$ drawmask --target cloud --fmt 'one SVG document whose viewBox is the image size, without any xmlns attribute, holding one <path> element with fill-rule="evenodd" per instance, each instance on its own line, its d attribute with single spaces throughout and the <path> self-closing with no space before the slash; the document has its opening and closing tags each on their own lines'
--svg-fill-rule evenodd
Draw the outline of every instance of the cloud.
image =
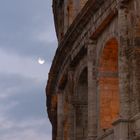
<svg viewBox="0 0 140 140">
<path fill-rule="evenodd" d="M 46 81 L 36 81 L 36 79 L 22 76 L 14 74 L 7 74 L 9 75 L 0 74 L 0 77 L 2 77 L 2 79 L 0 79 L 0 111 L 1 109 L 3 113 L 5 109 L 6 114 L 7 113 L 8 118 L 19 119 L 32 118 L 43 117 L 46 110 L 46 106 L 45 102 L 46 98 L 45 93 L 45 87 Z M 4 82 L 3 83 L 4 76 L 5 78 Z M 14 108 L 11 109 L 12 105 Z M 9 110 L 5 108 L 10 108 Z"/>
<path fill-rule="evenodd" d="M 8 74 L 17 74 L 22 75 L 26 77 L 32 77 L 37 79 L 35 80 L 38 80 L 47 79 L 48 73 L 50 67 L 51 61 L 50 63 L 44 58 L 46 61 L 47 62 L 43 65 L 39 65 L 38 62 L 38 58 L 36 57 L 31 58 L 27 57 L 23 57 L 15 54 L 10 54 L 0 49 L 0 61 L 1 67 L 0 71 L 1 73 L 5 73 L 6 72 Z"/>
<path fill-rule="evenodd" d="M 46 140 L 46 139 L 50 140 L 51 138 L 51 132 L 50 134 L 51 126 L 48 124 L 47 124 L 45 119 L 35 120 L 31 120 L 21 121 L 17 123 L 18 122 L 14 122 L 9 120 L 4 119 L 2 122 L 0 119 L 0 124 L 2 123 L 1 127 L 0 128 L 0 132 L 1 140 L 8 140 L 6 139 L 15 140 L 26 140 L 24 139 L 29 140 L 33 139 L 36 140 Z M 49 128 L 49 129 L 46 128 L 50 127 Z"/>
<path fill-rule="evenodd" d="M 0 98 L 0 113 L 1 111 L 0 118 L 0 132 L 1 140 L 6 140 L 10 138 L 12 140 L 32 139 L 39 140 L 45 140 L 48 136 L 48 139 L 51 139 L 51 126 L 47 118 L 46 108 L 45 99 L 46 101 L 45 90 L 44 92 L 45 86 L 45 81 L 38 81 L 38 82 L 33 78 L 25 77 L 20 75 L 12 74 L 5 75 L 0 73 L 0 77 L 2 77 L 2 79 L 0 79 L 0 94 L 4 94 L 1 91 L 3 90 L 5 95 L 5 89 L 10 89 L 14 87 L 15 87 L 15 90 L 9 90 L 9 91 L 8 95 L 3 98 Z M 3 82 L 4 77 L 5 81 Z"/>
<path fill-rule="evenodd" d="M 57 45 L 56 37 L 54 29 L 53 19 L 51 9 L 51 0 L 16 0 L 8 1 L 10 0 L 5 0 L 0 2 L 0 20 L 1 18 L 0 27 L 0 113 L 0 140 L 8 140 L 6 139 L 15 140 L 32 140 L 30 139 L 38 140 L 42 140 L 51 139 L 51 126 L 49 121 L 47 117 L 46 108 L 46 103 L 45 88 L 48 74 L 49 70 Z M 39 57 L 43 57 L 47 62 L 43 65 L 39 65 L 37 61 Z"/>
<path fill-rule="evenodd" d="M 35 39 L 35 40 L 39 40 L 38 41 L 46 43 L 46 45 L 47 45 L 51 44 L 55 42 L 55 46 L 57 46 L 56 43 L 56 37 L 52 31 L 52 29 L 47 30 L 49 31 L 40 31 L 40 32 L 36 34 Z"/>
<path fill-rule="evenodd" d="M 41 55 L 44 57 L 46 57 L 51 61 L 53 55 L 56 49 L 57 45 L 56 40 L 56 35 L 55 35 L 51 6 L 51 1 L 41 0 L 42 1 L 34 0 L 26 0 L 22 1 L 16 0 L 9 1 L 5 0 L 6 1 L 0 2 L 0 17 L 1 21 L 0 26 L 0 48 L 5 50 L 11 53 L 18 53 L 19 55 L 28 56 L 37 56 L 37 57 Z"/>
</svg>

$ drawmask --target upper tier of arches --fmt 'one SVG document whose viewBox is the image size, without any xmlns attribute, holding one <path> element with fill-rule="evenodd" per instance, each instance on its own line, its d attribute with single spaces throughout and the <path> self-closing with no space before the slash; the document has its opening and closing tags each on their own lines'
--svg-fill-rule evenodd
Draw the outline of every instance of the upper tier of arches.
<svg viewBox="0 0 140 140">
<path fill-rule="evenodd" d="M 59 42 L 63 37 L 64 35 L 67 31 L 70 26 L 74 20 L 75 18 L 84 6 L 88 0 L 60 0 L 58 1 L 54 0 L 53 2 L 53 6 L 54 16 L 56 29 L 57 35 Z"/>
</svg>

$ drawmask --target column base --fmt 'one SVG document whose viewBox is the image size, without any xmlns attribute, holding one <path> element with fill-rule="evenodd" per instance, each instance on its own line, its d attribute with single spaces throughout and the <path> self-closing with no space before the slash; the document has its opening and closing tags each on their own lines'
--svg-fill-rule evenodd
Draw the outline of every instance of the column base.
<svg viewBox="0 0 140 140">
<path fill-rule="evenodd" d="M 134 116 L 131 120 L 132 122 L 132 124 L 133 128 L 132 126 L 133 130 L 133 134 L 134 140 L 140 140 L 140 113 L 138 113 L 138 114 Z"/>
</svg>

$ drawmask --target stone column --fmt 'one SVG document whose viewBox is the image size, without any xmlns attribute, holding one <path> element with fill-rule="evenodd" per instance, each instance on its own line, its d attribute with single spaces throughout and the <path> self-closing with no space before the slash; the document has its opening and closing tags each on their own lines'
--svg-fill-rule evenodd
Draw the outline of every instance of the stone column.
<svg viewBox="0 0 140 140">
<path fill-rule="evenodd" d="M 136 7 L 135 5 L 134 13 L 135 11 L 134 15 L 135 19 L 134 25 L 135 23 L 133 30 L 134 30 L 133 39 L 134 37 L 133 41 L 133 45 L 131 49 L 132 55 L 132 62 L 133 78 L 133 89 L 134 103 L 135 101 L 133 108 L 133 115 L 134 115 L 132 119 L 134 121 L 135 135 L 136 137 L 140 138 L 140 23 L 139 25 L 140 21 L 140 1 L 136 0 L 135 3 Z"/>
<path fill-rule="evenodd" d="M 133 69 L 133 93 L 135 96 L 134 100 L 135 98 L 135 113 L 140 113 L 140 48 L 133 48 L 132 52 L 133 50 L 133 58 L 132 63 L 133 67 L 132 65 Z"/>
<path fill-rule="evenodd" d="M 134 71 L 133 75 L 134 81 L 133 79 L 134 85 L 133 84 L 134 91 L 132 92 L 136 92 L 134 94 L 136 95 L 135 100 L 136 100 L 135 103 L 136 108 L 137 112 L 137 113 L 134 117 L 133 119 L 135 123 L 134 122 L 135 126 L 135 135 L 140 138 L 140 50 L 136 50 L 135 48 L 134 53 L 134 61 L 133 59 Z"/>
<path fill-rule="evenodd" d="M 56 110 L 53 110 L 53 108 L 50 112 L 51 117 L 52 131 L 52 140 L 56 140 L 57 138 L 57 114 Z"/>
<path fill-rule="evenodd" d="M 57 102 L 58 100 L 57 105 L 57 140 L 63 140 L 63 96 L 62 91 L 59 91 L 57 97 Z"/>
<path fill-rule="evenodd" d="M 130 66 L 128 53 L 129 51 L 129 46 L 128 42 L 129 42 L 128 30 L 128 26 L 129 22 L 128 23 L 129 15 L 129 9 L 127 8 L 127 4 L 126 0 L 121 0 L 120 4 L 119 2 L 118 16 L 118 20 L 119 38 L 119 81 L 120 99 L 120 119 L 113 123 L 114 127 L 114 134 L 115 140 L 128 140 L 129 138 L 129 120 L 128 120 L 130 116 L 130 75 L 129 64 Z"/>
<path fill-rule="evenodd" d="M 114 130 L 114 140 L 129 140 L 129 131 L 128 126 L 129 122 L 128 119 L 118 119 L 117 121 L 113 122 Z"/>
<path fill-rule="evenodd" d="M 97 136 L 97 85 L 96 81 L 97 83 L 96 76 L 96 41 L 91 41 L 91 39 L 88 43 L 87 47 L 88 51 L 87 58 L 88 56 L 88 140 L 95 140 Z"/>
<path fill-rule="evenodd" d="M 70 103 L 69 102 L 69 107 L 68 120 L 68 140 L 74 140 L 74 108 L 72 104 Z"/>
<path fill-rule="evenodd" d="M 133 17 L 134 17 L 133 33 L 134 31 L 133 38 L 132 54 L 132 63 L 133 67 L 132 65 L 133 73 L 133 93 L 135 96 L 135 109 L 136 113 L 140 113 L 140 93 L 139 95 L 140 91 L 140 23 L 139 25 L 140 21 L 140 1 L 138 0 L 137 0 L 134 2 L 135 4 Z"/>
<path fill-rule="evenodd" d="M 130 66 L 128 53 L 129 49 L 128 42 L 129 42 L 128 31 L 128 24 L 129 12 L 127 6 L 127 4 L 123 3 L 126 1 L 124 0 L 123 0 L 124 2 L 120 3 L 120 6 L 118 12 L 118 16 L 119 40 L 119 79 L 120 97 L 121 105 L 120 112 L 120 116 L 125 119 L 128 119 L 130 114 L 130 75 L 129 64 Z"/>
<path fill-rule="evenodd" d="M 69 107 L 68 116 L 68 140 L 74 140 L 74 108 L 72 98 L 73 100 L 73 87 L 74 89 L 73 85 L 74 87 L 73 74 L 73 69 L 70 69 L 68 73 L 68 86 L 69 90 L 68 101 L 68 109 Z"/>
</svg>

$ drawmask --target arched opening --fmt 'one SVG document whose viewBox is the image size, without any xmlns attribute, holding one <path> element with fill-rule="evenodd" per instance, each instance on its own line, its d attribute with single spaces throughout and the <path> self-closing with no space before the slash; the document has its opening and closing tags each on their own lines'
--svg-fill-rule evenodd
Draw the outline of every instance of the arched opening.
<svg viewBox="0 0 140 140">
<path fill-rule="evenodd" d="M 75 113 L 75 140 L 85 140 L 87 136 L 87 129 L 88 113 L 88 109 L 87 105 L 88 101 L 88 96 L 87 79 L 87 69 L 88 68 L 84 69 L 80 76 L 78 83 L 76 95 Z"/>
<path fill-rule="evenodd" d="M 118 43 L 116 39 L 115 38 L 111 38 L 106 44 L 102 52 L 101 57 L 99 63 L 99 104 L 100 126 L 101 129 L 105 130 L 112 127 L 112 122 L 118 118 L 119 114 L 120 103 L 119 94 L 119 88 L 118 69 Z"/>
</svg>

